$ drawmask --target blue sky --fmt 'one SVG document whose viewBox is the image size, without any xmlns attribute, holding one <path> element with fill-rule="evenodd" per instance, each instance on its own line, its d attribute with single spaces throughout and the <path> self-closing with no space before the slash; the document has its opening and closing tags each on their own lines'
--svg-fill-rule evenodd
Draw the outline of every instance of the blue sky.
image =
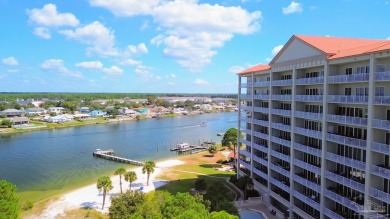
<svg viewBox="0 0 390 219">
<path fill-rule="evenodd" d="M 0 25 L 1 29 L 0 48 L 0 92 L 128 92 L 151 93 L 237 93 L 237 72 L 259 63 L 268 63 L 293 34 L 381 39 L 390 39 L 390 6 L 388 0 L 299 0 L 295 1 L 283 0 L 236 0 L 214 1 L 178 0 L 88 0 L 48 1 L 42 0 L 24 1 L 0 0 Z"/>
</svg>

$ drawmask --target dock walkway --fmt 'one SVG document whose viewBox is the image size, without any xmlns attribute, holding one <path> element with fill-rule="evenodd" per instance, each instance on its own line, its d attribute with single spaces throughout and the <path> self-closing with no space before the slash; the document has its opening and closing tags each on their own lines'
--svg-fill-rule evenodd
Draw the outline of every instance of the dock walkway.
<svg viewBox="0 0 390 219">
<path fill-rule="evenodd" d="M 115 156 L 113 150 L 103 150 L 97 149 L 94 153 L 93 151 L 93 156 L 99 157 L 110 160 L 118 162 L 130 164 L 139 166 L 143 166 L 144 164 L 144 162 L 133 160 L 126 158 Z"/>
</svg>

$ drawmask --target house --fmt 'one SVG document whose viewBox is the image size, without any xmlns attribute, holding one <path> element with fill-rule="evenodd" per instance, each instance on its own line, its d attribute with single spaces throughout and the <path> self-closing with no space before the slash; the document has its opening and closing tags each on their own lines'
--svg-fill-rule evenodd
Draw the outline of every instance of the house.
<svg viewBox="0 0 390 219">
<path fill-rule="evenodd" d="M 150 113 L 154 114 L 158 113 L 165 114 L 169 114 L 171 111 L 168 109 L 164 107 L 152 107 L 154 108 L 150 108 L 149 111 Z"/>
<path fill-rule="evenodd" d="M 29 119 L 25 117 L 13 117 L 11 120 L 12 124 L 14 125 L 18 125 L 29 124 Z"/>
<path fill-rule="evenodd" d="M 216 105 L 212 107 L 215 109 L 218 110 L 223 110 L 226 108 L 224 106 Z"/>
<path fill-rule="evenodd" d="M 47 111 L 47 113 L 55 113 L 60 114 L 64 112 L 65 110 L 65 108 L 61 107 L 49 107 Z"/>
<path fill-rule="evenodd" d="M 139 113 L 137 111 L 130 109 L 126 107 L 121 107 L 119 110 L 118 109 L 119 113 L 123 115 L 127 115 L 131 116 L 134 115 L 138 115 Z"/>
<path fill-rule="evenodd" d="M 200 106 L 199 104 L 199 109 L 204 110 L 212 110 L 213 109 L 211 105 L 209 104 L 201 104 Z"/>
<path fill-rule="evenodd" d="M 19 117 L 24 115 L 24 111 L 16 109 L 8 109 L 4 110 L 0 112 L 0 116 L 5 115 L 8 117 L 12 117 L 19 116 Z"/>
<path fill-rule="evenodd" d="M 174 108 L 173 111 L 173 113 L 178 114 L 187 115 L 188 113 L 188 111 L 183 108 Z"/>
<path fill-rule="evenodd" d="M 26 114 L 31 115 L 39 115 L 47 113 L 47 110 L 43 108 L 27 108 L 25 111 Z"/>
<path fill-rule="evenodd" d="M 80 107 L 79 112 L 82 113 L 89 113 L 90 111 L 89 107 Z"/>
<path fill-rule="evenodd" d="M 148 113 L 148 109 L 146 108 L 142 108 L 140 109 L 136 109 L 136 111 L 142 114 L 144 114 Z"/>
<path fill-rule="evenodd" d="M 104 112 L 100 110 L 94 110 L 92 111 L 88 114 L 92 117 L 101 117 L 107 115 L 107 112 Z"/>
<path fill-rule="evenodd" d="M 84 113 L 79 113 L 81 114 L 77 114 L 73 115 L 74 119 L 78 120 L 87 119 L 91 118 L 91 115 Z"/>
<path fill-rule="evenodd" d="M 59 115 L 50 117 L 46 117 L 42 120 L 44 121 L 52 123 L 62 123 L 73 120 L 74 118 L 74 116 L 65 114 L 63 115 Z"/>
</svg>

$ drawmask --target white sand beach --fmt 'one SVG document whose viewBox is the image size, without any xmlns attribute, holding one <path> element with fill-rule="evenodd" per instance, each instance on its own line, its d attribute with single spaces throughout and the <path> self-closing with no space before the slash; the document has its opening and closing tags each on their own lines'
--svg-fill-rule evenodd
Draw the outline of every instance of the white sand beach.
<svg viewBox="0 0 390 219">
<path fill-rule="evenodd" d="M 57 200 L 49 204 L 40 215 L 36 215 L 27 218 L 33 218 L 52 219 L 68 210 L 84 207 L 88 207 L 107 213 L 111 203 L 110 199 L 112 195 L 120 194 L 119 176 L 111 176 L 113 188 L 106 196 L 106 201 L 103 211 L 102 208 L 103 198 L 101 193 L 99 193 L 95 183 L 68 193 L 62 196 Z M 185 163 L 179 160 L 165 160 L 167 161 L 158 162 L 154 171 L 150 176 L 149 186 L 147 186 L 147 174 L 142 174 L 142 166 L 134 169 L 128 169 L 135 171 L 138 179 L 132 183 L 132 190 L 138 189 L 147 192 L 152 191 L 161 186 L 166 184 L 166 181 L 158 180 L 158 176 L 164 168 L 172 167 L 178 165 Z M 122 181 L 123 193 L 129 189 L 129 183 L 125 181 L 122 176 Z"/>
</svg>

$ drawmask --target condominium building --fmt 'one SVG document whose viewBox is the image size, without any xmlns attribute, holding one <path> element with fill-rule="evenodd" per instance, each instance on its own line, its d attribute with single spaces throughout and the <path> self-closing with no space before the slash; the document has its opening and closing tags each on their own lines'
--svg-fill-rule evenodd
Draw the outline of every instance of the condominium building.
<svg viewBox="0 0 390 219">
<path fill-rule="evenodd" d="M 389 218 L 390 212 L 390 40 L 378 40 L 294 35 L 268 65 L 258 65 L 238 73 L 239 83 L 239 119 L 238 126 L 244 135 L 239 136 L 240 149 L 238 162 L 240 175 L 249 175 L 254 180 L 254 186 L 261 194 L 264 202 L 279 215 L 291 218 Z"/>
</svg>

